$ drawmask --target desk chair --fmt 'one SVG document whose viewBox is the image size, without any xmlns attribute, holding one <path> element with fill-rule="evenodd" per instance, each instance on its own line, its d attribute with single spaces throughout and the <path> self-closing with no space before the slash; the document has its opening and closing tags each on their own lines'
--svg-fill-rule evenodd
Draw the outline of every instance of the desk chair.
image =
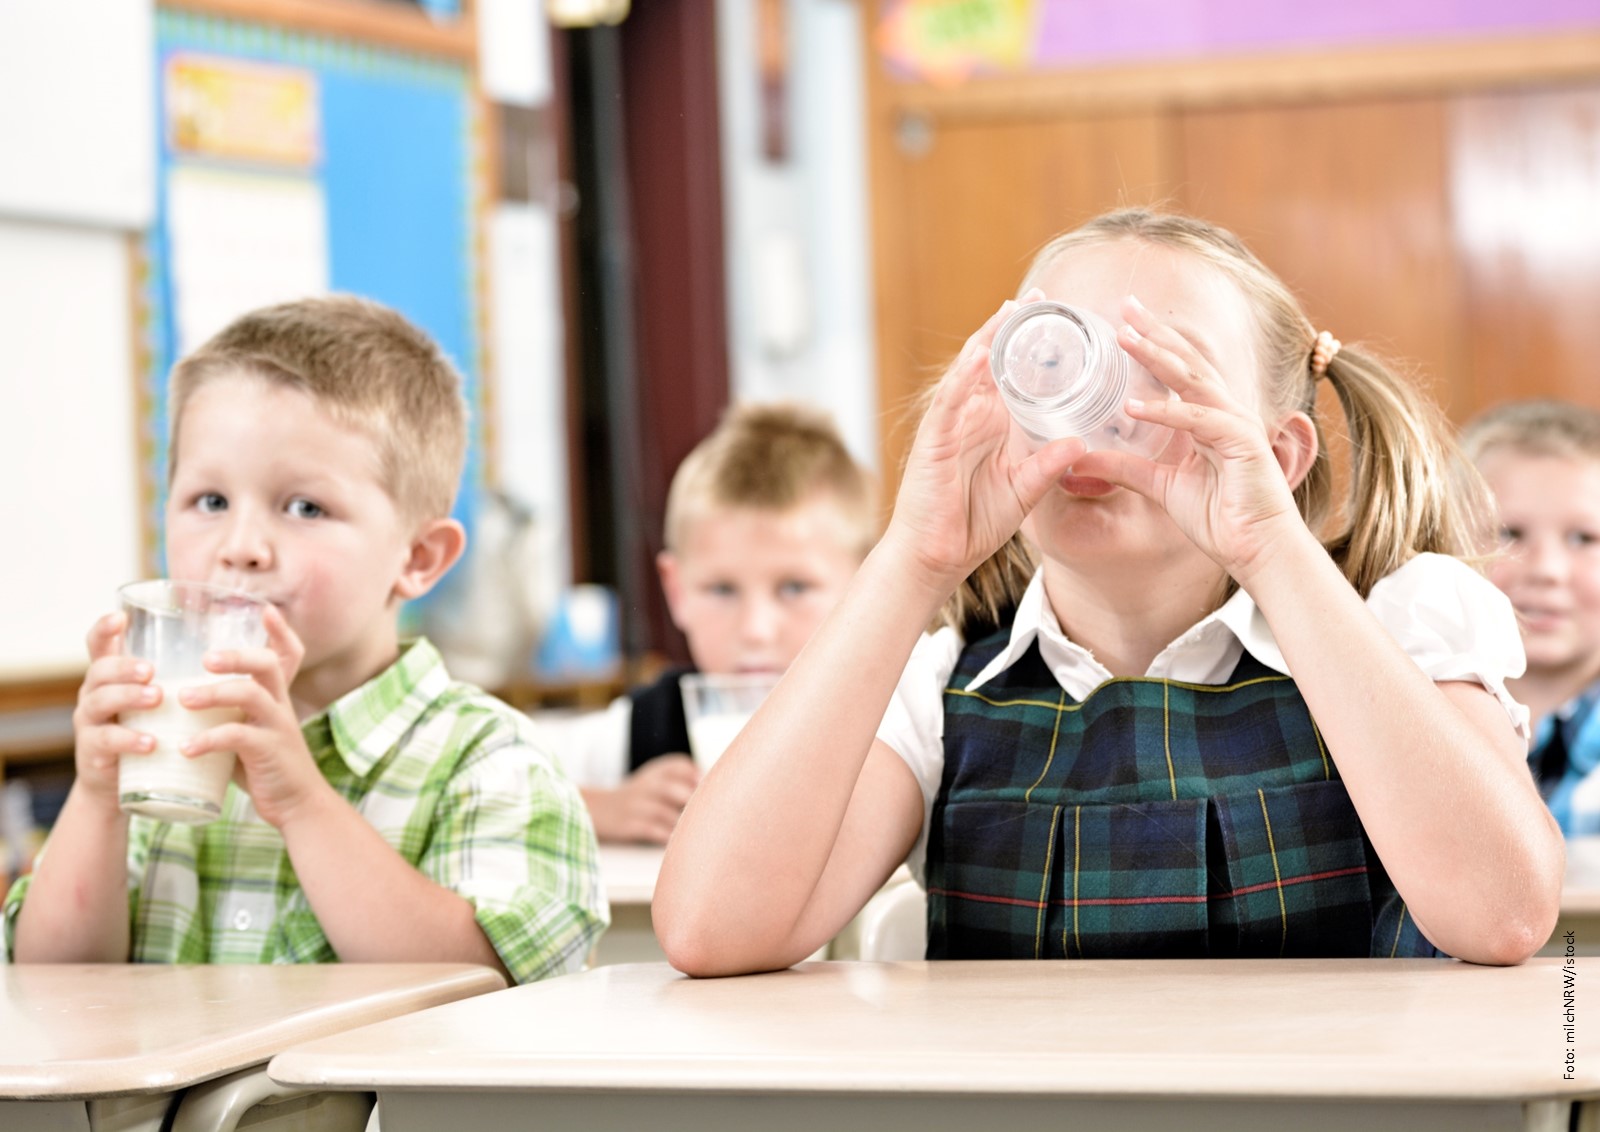
<svg viewBox="0 0 1600 1132">
<path fill-rule="evenodd" d="M 857 918 L 859 933 L 859 959 L 867 961 L 923 960 L 926 954 L 926 894 L 920 886 L 907 876 L 902 880 L 887 885 L 872 897 Z"/>
</svg>

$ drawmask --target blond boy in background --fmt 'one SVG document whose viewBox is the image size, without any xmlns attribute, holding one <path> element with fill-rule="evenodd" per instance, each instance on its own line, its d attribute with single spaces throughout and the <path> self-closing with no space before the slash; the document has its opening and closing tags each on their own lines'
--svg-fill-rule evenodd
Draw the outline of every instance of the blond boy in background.
<svg viewBox="0 0 1600 1132">
<path fill-rule="evenodd" d="M 1600 713 L 1595 710 L 1600 701 L 1600 413 L 1576 404 L 1552 401 L 1524 401 L 1501 406 L 1475 419 L 1464 432 L 1463 442 L 1495 494 L 1502 552 L 1488 566 L 1489 577 L 1510 598 L 1517 612 L 1527 660 L 1524 676 L 1506 682 L 1513 695 L 1530 709 L 1533 734 L 1528 760 L 1554 816 L 1567 836 L 1600 832 Z"/>
<path fill-rule="evenodd" d="M 152 750 L 151 738 L 118 725 L 119 713 L 160 703 L 148 664 L 120 654 L 125 618 L 108 614 L 89 631 L 90 665 L 75 714 L 76 779 L 35 873 L 14 885 L 4 905 L 6 944 L 16 962 L 218 962 L 449 961 L 489 964 L 520 982 L 578 969 L 606 924 L 592 828 L 576 790 L 534 745 L 526 718 L 474 687 L 453 682 L 429 641 L 401 642 L 397 623 L 402 603 L 427 593 L 463 553 L 465 532 L 449 514 L 465 457 L 467 415 L 459 377 L 431 340 L 395 312 L 358 298 L 334 297 L 283 304 L 242 316 L 174 368 L 171 385 L 172 438 L 165 548 L 171 577 L 238 588 L 267 599 L 268 646 L 208 656 L 210 671 L 245 676 L 184 691 L 186 707 L 236 707 L 245 718 L 198 734 L 186 751 L 236 750 L 240 768 L 216 822 L 190 827 L 125 815 L 118 809 L 118 760 Z"/>
<path fill-rule="evenodd" d="M 614 702 L 608 710 L 572 719 L 541 721 L 541 736 L 580 785 L 601 841 L 665 843 L 700 776 L 691 758 L 679 681 L 689 670 L 715 674 L 784 672 L 841 595 L 879 533 L 872 476 L 853 459 L 827 414 L 798 404 L 736 405 L 679 466 L 669 489 L 658 569 L 672 621 L 685 636 L 694 668 L 669 670 L 656 682 Z"/>
</svg>

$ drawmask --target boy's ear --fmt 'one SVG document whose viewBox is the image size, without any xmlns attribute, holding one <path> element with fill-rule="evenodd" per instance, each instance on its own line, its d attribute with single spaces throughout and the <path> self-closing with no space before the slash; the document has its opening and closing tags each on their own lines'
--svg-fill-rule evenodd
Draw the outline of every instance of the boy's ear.
<svg viewBox="0 0 1600 1132">
<path fill-rule="evenodd" d="M 461 523 L 452 518 L 441 518 L 426 522 L 412 539 L 409 556 L 394 586 L 394 594 L 403 600 L 410 600 L 426 594 L 460 558 L 466 545 L 466 533 Z"/>
<path fill-rule="evenodd" d="M 679 611 L 683 596 L 683 585 L 677 558 L 671 551 L 663 550 L 658 553 L 655 561 L 671 619 L 677 628 L 682 629 Z"/>
<path fill-rule="evenodd" d="M 1305 412 L 1296 411 L 1289 414 L 1280 422 L 1272 441 L 1273 452 L 1285 475 L 1291 491 L 1297 489 L 1313 465 L 1319 449 L 1315 425 Z"/>
</svg>

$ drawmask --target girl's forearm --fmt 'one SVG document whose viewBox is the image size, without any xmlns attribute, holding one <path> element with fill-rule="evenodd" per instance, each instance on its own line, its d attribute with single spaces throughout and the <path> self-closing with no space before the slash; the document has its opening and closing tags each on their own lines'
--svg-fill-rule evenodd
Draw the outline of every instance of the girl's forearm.
<svg viewBox="0 0 1600 1132">
<path fill-rule="evenodd" d="M 1545 942 L 1557 912 L 1563 865 L 1561 837 L 1526 773 L 1519 738 L 1486 692 L 1462 690 L 1459 703 L 1420 670 L 1370 612 L 1308 530 L 1300 529 L 1275 542 L 1274 557 L 1241 581 L 1261 609 L 1322 734 L 1371 841 L 1415 919 L 1438 947 L 1461 958 L 1488 963 L 1520 962 Z"/>
<path fill-rule="evenodd" d="M 878 727 L 912 649 L 944 599 L 944 594 L 912 584 L 893 547 L 882 543 L 869 556 L 843 598 L 788 670 L 787 674 L 691 798 L 672 836 L 655 893 L 652 916 L 669 953 L 702 955 L 707 948 L 736 938 L 751 955 L 775 955 L 785 951 L 808 908 L 838 839 Z"/>
<path fill-rule="evenodd" d="M 129 819 L 114 807 L 75 788 L 70 792 L 51 833 L 48 850 L 38 862 L 16 924 L 13 957 L 18 963 L 127 962 L 131 950 L 126 861 Z"/>
</svg>

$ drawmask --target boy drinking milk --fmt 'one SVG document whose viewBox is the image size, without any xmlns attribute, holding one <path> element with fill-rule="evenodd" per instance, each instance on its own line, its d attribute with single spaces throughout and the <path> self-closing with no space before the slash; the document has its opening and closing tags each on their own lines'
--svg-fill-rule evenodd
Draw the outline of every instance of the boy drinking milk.
<svg viewBox="0 0 1600 1132">
<path fill-rule="evenodd" d="M 266 599 L 267 647 L 214 652 L 204 660 L 210 672 L 244 677 L 188 688 L 181 695 L 187 709 L 233 708 L 243 717 L 196 735 L 183 752 L 237 751 L 239 769 L 216 822 L 178 826 L 119 811 L 118 760 L 153 750 L 152 738 L 117 723 L 120 714 L 158 705 L 150 666 L 123 654 L 124 614 L 108 614 L 88 634 L 91 663 L 74 712 L 76 779 L 35 873 L 14 885 L 3 906 L 6 950 L 18 962 L 288 963 L 346 961 L 450 961 L 489 964 L 519 983 L 579 968 L 606 922 L 592 829 L 577 792 L 532 742 L 525 718 L 478 689 L 452 681 L 430 642 L 400 640 L 397 617 L 404 602 L 427 593 L 462 555 L 466 533 L 450 512 L 466 448 L 466 409 L 457 374 L 432 341 L 395 312 L 363 299 L 341 296 L 286 303 L 243 315 L 175 367 L 171 378 L 172 434 L 165 549 L 172 577 L 232 587 Z"/>
<path fill-rule="evenodd" d="M 666 505 L 664 544 L 657 563 L 672 619 L 686 637 L 695 672 L 778 676 L 787 668 L 841 595 L 878 534 L 872 477 L 854 460 L 826 413 L 796 404 L 737 405 L 683 460 L 674 474 Z M 580 783 L 601 840 L 665 843 L 701 774 L 688 754 L 690 746 L 680 682 L 689 669 L 675 669 L 597 714 L 541 724 L 569 774 Z"/>
</svg>

